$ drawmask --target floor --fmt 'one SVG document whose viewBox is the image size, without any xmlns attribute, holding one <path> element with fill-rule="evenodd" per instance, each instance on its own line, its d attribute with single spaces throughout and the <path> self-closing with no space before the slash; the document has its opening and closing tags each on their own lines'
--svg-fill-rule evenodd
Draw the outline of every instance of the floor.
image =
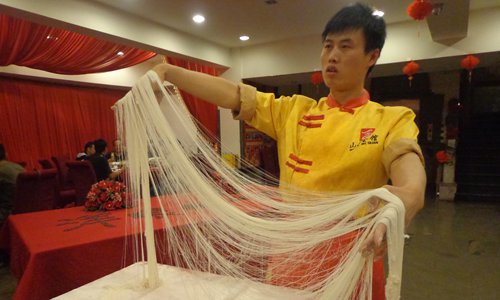
<svg viewBox="0 0 500 300">
<path fill-rule="evenodd" d="M 492 300 L 500 299 L 500 203 L 447 202 L 429 199 L 424 209 L 415 219 L 407 231 L 410 238 L 406 240 L 404 269 L 401 300 L 442 300 L 453 299 Z M 8 268 L 0 267 L 0 299 L 10 299 L 15 289 L 16 281 L 9 272 Z"/>
<path fill-rule="evenodd" d="M 428 200 L 424 209 L 414 220 L 407 231 L 410 237 L 405 248 L 404 259 L 402 293 L 402 299 L 421 299 L 432 300 L 461 299 L 488 300 L 500 299 L 500 203 L 481 203 L 432 201 Z"/>
</svg>

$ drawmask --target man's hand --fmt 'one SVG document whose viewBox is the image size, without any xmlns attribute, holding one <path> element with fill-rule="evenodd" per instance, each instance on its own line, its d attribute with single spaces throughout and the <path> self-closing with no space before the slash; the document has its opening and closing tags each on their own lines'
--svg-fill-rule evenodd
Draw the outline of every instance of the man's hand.
<svg viewBox="0 0 500 300">
<path fill-rule="evenodd" d="M 156 73 L 159 78 L 161 85 L 165 80 L 165 76 L 167 65 L 164 63 L 154 66 L 152 70 Z M 155 82 L 151 85 L 158 101 L 159 103 L 161 100 L 161 86 Z"/>
<path fill-rule="evenodd" d="M 387 250 L 386 238 L 385 237 L 387 228 L 385 224 L 378 224 L 372 232 L 368 236 L 361 246 L 361 252 L 364 257 L 374 254 L 374 259 L 377 260 L 381 258 L 386 254 Z M 379 208 L 381 204 L 381 199 L 374 197 L 367 202 L 367 206 L 368 212 L 372 212 Z"/>
<path fill-rule="evenodd" d="M 361 246 L 361 252 L 364 257 L 374 254 L 374 260 L 382 259 L 387 252 L 386 233 L 387 229 L 385 224 L 379 223 L 375 228 L 368 236 Z"/>
<path fill-rule="evenodd" d="M 158 76 L 160 80 L 160 82 L 164 82 L 165 81 L 165 77 L 168 66 L 166 63 L 162 63 L 153 67 L 152 69 Z"/>
<path fill-rule="evenodd" d="M 394 185 L 388 185 L 382 186 L 387 190 L 400 198 L 405 207 L 405 225 L 408 226 L 418 211 L 423 207 L 426 181 L 424 169 L 418 157 L 415 153 L 407 153 L 391 164 L 391 179 Z M 373 231 L 362 244 L 361 249 L 363 256 L 367 256 L 374 253 L 376 259 L 383 257 L 387 251 L 386 236 L 387 229 L 385 224 L 378 224 Z"/>
</svg>

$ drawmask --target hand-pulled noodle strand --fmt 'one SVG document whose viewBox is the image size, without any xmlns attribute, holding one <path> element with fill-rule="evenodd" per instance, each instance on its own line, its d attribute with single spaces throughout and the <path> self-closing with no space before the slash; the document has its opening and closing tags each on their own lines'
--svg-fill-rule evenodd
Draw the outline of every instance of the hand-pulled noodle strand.
<svg viewBox="0 0 500 300">
<path fill-rule="evenodd" d="M 404 216 L 404 206 L 398 198 L 383 188 L 352 194 L 346 194 L 306 191 L 282 184 L 278 189 L 275 178 L 258 170 L 251 177 L 227 165 L 206 140 L 174 87 L 165 88 L 154 72 L 148 72 L 115 107 L 118 132 L 127 150 L 127 184 L 134 204 L 130 211 L 143 210 L 155 201 L 155 221 L 161 217 L 163 232 L 145 231 L 142 218 L 135 218 L 130 230 L 138 235 L 134 243 L 134 259 L 144 261 L 152 255 L 146 248 L 156 248 L 158 261 L 180 267 L 266 283 L 285 267 L 305 263 L 311 265 L 306 276 L 292 277 L 281 285 L 296 289 L 296 294 L 307 299 L 371 299 L 372 268 L 373 256 L 363 257 L 360 253 L 360 246 L 377 224 L 381 222 L 387 225 L 387 233 L 389 268 L 386 290 L 386 299 L 399 299 L 402 268 Z M 376 197 L 386 203 L 361 216 L 357 213 Z M 350 234 L 357 238 L 333 252 L 335 241 Z M 158 283 L 157 271 L 148 272 L 151 287 Z M 335 269 L 326 271 L 321 267 L 333 259 L 337 261 Z M 311 253 L 324 248 L 328 250 L 311 258 Z M 156 247 L 150 243 L 144 244 L 144 234 L 147 240 L 156 241 Z M 151 220 L 151 212 L 144 211 L 145 218 Z"/>
</svg>

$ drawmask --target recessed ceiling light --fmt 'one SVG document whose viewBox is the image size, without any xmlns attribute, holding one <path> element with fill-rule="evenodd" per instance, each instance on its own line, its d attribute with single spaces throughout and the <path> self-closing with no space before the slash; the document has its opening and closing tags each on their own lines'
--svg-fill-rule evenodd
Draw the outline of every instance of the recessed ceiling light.
<svg viewBox="0 0 500 300">
<path fill-rule="evenodd" d="M 250 37 L 245 35 L 243 35 L 238 38 L 242 41 L 246 41 L 250 39 Z"/>
<path fill-rule="evenodd" d="M 199 15 L 192 16 L 194 17 L 192 18 L 195 23 L 203 23 L 205 21 L 205 17 L 201 15 L 197 14 Z"/>
<path fill-rule="evenodd" d="M 123 56 L 124 54 L 124 52 L 120 51 L 118 52 L 117 53 L 118 56 Z"/>
<path fill-rule="evenodd" d="M 385 13 L 383 11 L 379 10 L 374 10 L 372 14 L 375 16 L 382 17 L 383 17 Z"/>
</svg>

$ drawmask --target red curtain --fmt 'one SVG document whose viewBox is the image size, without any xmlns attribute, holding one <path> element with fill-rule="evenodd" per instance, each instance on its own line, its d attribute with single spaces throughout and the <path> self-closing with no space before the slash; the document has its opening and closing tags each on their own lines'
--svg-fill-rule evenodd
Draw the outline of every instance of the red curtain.
<svg viewBox="0 0 500 300">
<path fill-rule="evenodd" d="M 110 143 L 116 136 L 116 127 L 114 119 L 114 114 L 110 107 L 119 99 L 125 95 L 126 91 L 113 90 L 109 89 L 71 86 L 11 78 L 0 77 L 0 141 L 6 148 L 10 160 L 27 162 L 28 169 L 39 168 L 37 159 L 46 158 L 56 155 L 65 155 L 71 158 L 75 158 L 77 153 L 82 151 L 84 143 L 102 137 Z"/>
<path fill-rule="evenodd" d="M 121 91 L 60 85 L 17 79 L 0 78 L 0 142 L 5 144 L 11 160 L 27 162 L 29 168 L 37 167 L 37 160 L 55 155 L 67 155 L 72 158 L 80 151 L 84 142 L 101 137 L 111 141 L 115 136 L 114 116 L 109 106 L 124 95 L 126 91 Z M 33 23 L 0 14 L 0 66 L 14 64 L 61 74 L 84 74 L 116 70 L 134 65 L 153 57 L 155 53 L 118 45 L 76 33 Z M 190 112 L 201 124 L 208 137 L 214 139 L 219 137 L 217 106 L 198 100 L 193 96 L 181 91 L 183 97 Z M 168 58 L 169 63 L 192 70 L 218 76 L 218 71 L 214 68 L 181 59 Z"/>
<path fill-rule="evenodd" d="M 217 106 L 197 98 L 181 90 L 181 94 L 191 114 L 201 123 L 204 128 L 202 128 L 208 138 L 212 139 L 212 143 L 219 139 L 218 114 Z M 219 76 L 218 72 L 215 68 L 179 58 L 175 58 L 167 57 L 167 62 L 173 65 L 185 68 L 186 69 L 209 74 L 215 76 Z"/>
<path fill-rule="evenodd" d="M 119 45 L 62 29 L 53 28 L 0 14 L 0 66 L 14 64 L 61 74 L 84 74 L 111 71 L 129 67 L 142 62 L 156 55 L 155 53 Z"/>
</svg>

